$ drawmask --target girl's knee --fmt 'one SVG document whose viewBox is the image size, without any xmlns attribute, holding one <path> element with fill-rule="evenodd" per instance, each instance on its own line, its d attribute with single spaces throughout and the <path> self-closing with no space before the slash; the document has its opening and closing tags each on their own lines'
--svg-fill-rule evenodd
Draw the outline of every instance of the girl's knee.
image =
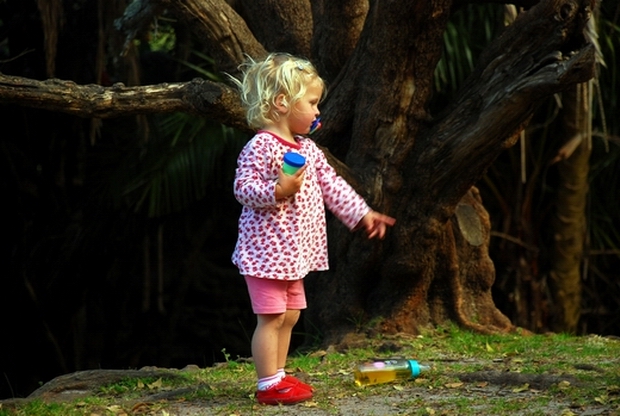
<svg viewBox="0 0 620 416">
<path fill-rule="evenodd" d="M 286 312 L 281 314 L 261 314 L 257 315 L 257 326 L 268 326 L 278 328 L 278 329 L 284 325 L 286 318 Z"/>
</svg>

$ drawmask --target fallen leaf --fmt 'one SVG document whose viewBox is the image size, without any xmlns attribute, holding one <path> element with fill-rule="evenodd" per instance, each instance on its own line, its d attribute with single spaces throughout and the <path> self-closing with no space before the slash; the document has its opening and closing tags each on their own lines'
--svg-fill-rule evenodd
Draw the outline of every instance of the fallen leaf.
<svg viewBox="0 0 620 416">
<path fill-rule="evenodd" d="M 456 383 L 451 383 L 445 384 L 445 387 L 450 388 L 458 388 L 462 386 L 463 386 L 464 383 L 462 382 L 454 382 Z"/>
<path fill-rule="evenodd" d="M 137 403 L 132 407 L 131 412 L 134 413 L 141 411 L 143 412 L 147 410 L 148 410 L 149 405 L 143 402 L 138 402 L 140 403 Z"/>
<path fill-rule="evenodd" d="M 486 346 L 486 350 L 489 352 L 494 352 L 494 350 L 488 343 L 487 341 Z"/>
<path fill-rule="evenodd" d="M 488 386 L 489 383 L 485 381 L 486 382 L 480 382 L 475 385 L 478 387 L 484 387 Z"/>
<path fill-rule="evenodd" d="M 162 379 L 160 378 L 154 382 L 150 384 L 148 384 L 148 388 L 150 389 L 161 388 L 163 384 L 162 383 Z"/>
<path fill-rule="evenodd" d="M 313 408 L 318 407 L 318 403 L 313 401 L 306 401 L 301 404 L 301 406 L 306 407 Z"/>
<path fill-rule="evenodd" d="M 607 387 L 607 391 L 612 393 L 616 393 L 620 392 L 620 386 L 614 385 L 610 385 Z"/>
<path fill-rule="evenodd" d="M 569 381 L 563 380 L 558 383 L 558 388 L 562 389 L 566 389 L 570 387 L 571 383 Z"/>
<path fill-rule="evenodd" d="M 512 390 L 513 393 L 517 393 L 529 390 L 529 385 L 530 384 L 526 383 L 521 386 L 517 387 Z"/>
<path fill-rule="evenodd" d="M 393 388 L 398 391 L 402 391 L 404 390 L 403 386 L 398 385 L 394 385 Z"/>
<path fill-rule="evenodd" d="M 594 400 L 599 403 L 604 405 L 608 403 L 608 399 L 607 396 L 597 396 L 599 397 L 595 397 Z"/>
<path fill-rule="evenodd" d="M 121 406 L 117 405 L 111 405 L 106 407 L 107 410 L 117 416 L 127 416 L 127 413 L 123 410 Z"/>
<path fill-rule="evenodd" d="M 321 350 L 314 352 L 308 355 L 314 358 L 318 357 L 322 357 L 328 354 L 327 353 L 325 350 Z"/>
</svg>

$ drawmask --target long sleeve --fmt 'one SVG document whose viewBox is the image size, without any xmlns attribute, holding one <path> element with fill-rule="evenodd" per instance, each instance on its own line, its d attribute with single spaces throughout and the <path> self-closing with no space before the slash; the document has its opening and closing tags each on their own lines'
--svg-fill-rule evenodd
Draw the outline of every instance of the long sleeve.
<svg viewBox="0 0 620 416">
<path fill-rule="evenodd" d="M 317 150 L 320 154 L 316 162 L 316 168 L 318 180 L 323 195 L 323 199 L 328 209 L 346 226 L 350 229 L 354 229 L 362 218 L 371 210 L 365 201 L 335 170 L 328 162 L 322 151 L 317 148 Z"/>
<path fill-rule="evenodd" d="M 236 174 L 234 184 L 234 197 L 243 205 L 252 208 L 262 208 L 276 205 L 275 191 L 275 187 L 277 176 L 277 168 L 274 164 L 272 155 L 268 148 L 262 140 L 253 140 L 246 145 L 238 157 Z M 273 172 L 276 168 L 276 173 L 274 178 Z"/>
</svg>

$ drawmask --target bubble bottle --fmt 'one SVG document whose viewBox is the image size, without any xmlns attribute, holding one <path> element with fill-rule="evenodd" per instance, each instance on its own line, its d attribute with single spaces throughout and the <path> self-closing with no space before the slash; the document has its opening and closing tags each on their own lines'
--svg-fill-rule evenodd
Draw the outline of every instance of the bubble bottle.
<svg viewBox="0 0 620 416">
<path fill-rule="evenodd" d="M 292 152 L 288 152 L 284 154 L 282 170 L 283 170 L 285 174 L 289 175 L 293 175 L 296 171 L 304 165 L 306 161 L 304 157 L 298 153 Z"/>
<path fill-rule="evenodd" d="M 398 380 L 406 380 L 414 378 L 418 376 L 423 372 L 430 370 L 429 366 L 420 364 L 414 360 L 396 358 L 392 359 L 379 359 L 363 363 L 358 366 L 354 372 L 355 385 L 359 386 L 363 386 L 390 382 Z"/>
</svg>

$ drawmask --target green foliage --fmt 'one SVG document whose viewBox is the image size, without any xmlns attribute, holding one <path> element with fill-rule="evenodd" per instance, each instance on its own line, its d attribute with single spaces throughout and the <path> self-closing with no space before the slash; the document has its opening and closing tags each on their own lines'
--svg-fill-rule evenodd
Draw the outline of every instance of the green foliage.
<svg viewBox="0 0 620 416">
<path fill-rule="evenodd" d="M 171 385 L 172 383 L 168 380 L 163 380 L 160 378 L 147 377 L 137 379 L 129 378 L 107 385 L 101 387 L 100 390 L 102 395 L 119 395 L 121 394 L 128 395 L 133 392 L 137 392 L 146 388 L 151 389 L 156 389 L 161 388 L 165 385 Z"/>
<path fill-rule="evenodd" d="M 457 11 L 448 23 L 444 37 L 444 49 L 442 57 L 435 70 L 435 88 L 437 92 L 450 94 L 455 92 L 471 72 L 474 67 L 477 58 L 487 44 L 494 38 L 503 18 L 503 5 L 473 5 L 469 4 Z"/>
<path fill-rule="evenodd" d="M 213 71 L 211 69 L 214 64 L 214 60 L 205 54 L 193 49 L 192 54 L 198 58 L 198 63 L 194 63 L 186 60 L 176 60 L 180 63 L 193 70 L 198 74 L 212 81 L 217 82 L 223 82 L 224 78 L 222 74 L 216 73 Z"/>
<path fill-rule="evenodd" d="M 616 9 L 612 9 L 613 3 L 605 2 L 601 2 L 601 10 L 598 27 L 598 35 L 599 43 L 604 61 L 604 66 L 598 69 L 598 75 L 597 77 L 600 81 L 600 90 L 602 107 L 607 116 L 606 119 L 610 124 L 609 129 L 613 134 L 617 135 L 619 130 L 618 125 L 619 121 L 617 116 L 619 83 L 618 76 L 620 69 L 620 57 L 618 54 L 618 48 L 620 48 L 620 26 L 617 21 L 619 4 L 615 4 Z"/>
<path fill-rule="evenodd" d="M 176 33 L 173 27 L 167 24 L 165 25 L 158 25 L 156 30 L 152 31 L 151 37 L 149 43 L 150 49 L 153 51 L 163 51 L 168 52 L 174 50 L 176 43 Z"/>
<path fill-rule="evenodd" d="M 176 32 L 174 28 L 167 19 L 160 17 L 152 29 L 148 32 L 146 41 L 138 38 L 134 39 L 133 42 L 136 48 L 156 52 L 160 52 L 169 53 L 174 51 L 177 41 L 176 36 Z"/>
<path fill-rule="evenodd" d="M 39 400 L 30 402 L 14 412 L 12 410 L 0 408 L 0 416 L 7 416 L 11 415 L 20 416 L 32 415 L 41 416 L 57 416 L 64 415 L 69 416 L 85 414 L 80 410 L 79 410 L 75 404 L 61 403 L 45 403 Z"/>
<path fill-rule="evenodd" d="M 135 212 L 143 212 L 150 217 L 160 217 L 173 212 L 179 212 L 189 206 L 192 202 L 205 198 L 211 193 L 215 193 L 228 183 L 234 173 L 236 157 L 246 139 L 243 135 L 232 129 L 205 119 L 178 113 L 173 115 L 157 119 L 154 127 L 157 134 L 152 134 L 149 141 L 123 161 L 116 173 L 116 177 L 111 183 L 115 190 L 117 205 L 126 204 Z"/>
</svg>

